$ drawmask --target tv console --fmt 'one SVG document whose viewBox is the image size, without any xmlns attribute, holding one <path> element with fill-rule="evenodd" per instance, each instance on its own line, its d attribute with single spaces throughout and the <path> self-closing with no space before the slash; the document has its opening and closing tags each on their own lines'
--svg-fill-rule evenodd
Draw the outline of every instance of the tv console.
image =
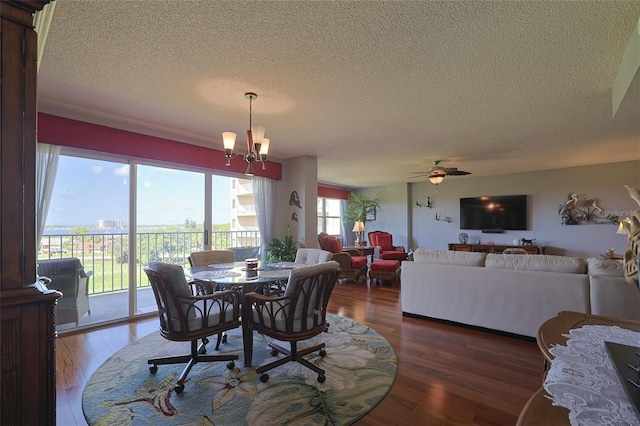
<svg viewBox="0 0 640 426">
<path fill-rule="evenodd" d="M 530 245 L 511 245 L 489 244 L 468 244 L 448 243 L 448 250 L 456 251 L 475 252 L 495 253 L 499 254 L 508 248 L 520 248 L 526 250 L 528 254 L 544 254 L 544 246 Z"/>
</svg>

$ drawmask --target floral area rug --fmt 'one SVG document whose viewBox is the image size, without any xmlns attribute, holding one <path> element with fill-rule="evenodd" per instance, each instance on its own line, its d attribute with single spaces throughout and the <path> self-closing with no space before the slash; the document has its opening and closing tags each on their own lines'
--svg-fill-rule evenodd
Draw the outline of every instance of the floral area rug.
<svg viewBox="0 0 640 426">
<path fill-rule="evenodd" d="M 155 332 L 134 342 L 116 353 L 94 372 L 84 389 L 82 403 L 85 419 L 91 425 L 349 425 L 371 411 L 387 394 L 396 378 L 397 360 L 393 347 L 378 332 L 359 322 L 336 315 L 328 315 L 329 331 L 299 344 L 299 349 L 323 340 L 326 344 L 326 357 L 320 357 L 316 352 L 305 357 L 326 371 L 326 383 L 317 382 L 317 374 L 295 362 L 289 362 L 268 372 L 269 380 L 262 384 L 254 368 L 275 359 L 268 346 L 269 338 L 254 334 L 253 368 L 244 367 L 241 328 L 228 332 L 228 343 L 222 344 L 218 353 L 234 353 L 240 356 L 233 370 L 226 369 L 227 362 L 198 363 L 191 370 L 183 392 L 179 394 L 174 391 L 175 383 L 185 364 L 159 365 L 156 375 L 150 373 L 146 359 L 153 357 L 186 354 L 191 350 L 189 342 L 169 342 Z M 214 354 L 215 338 L 207 346 L 209 354 Z"/>
</svg>

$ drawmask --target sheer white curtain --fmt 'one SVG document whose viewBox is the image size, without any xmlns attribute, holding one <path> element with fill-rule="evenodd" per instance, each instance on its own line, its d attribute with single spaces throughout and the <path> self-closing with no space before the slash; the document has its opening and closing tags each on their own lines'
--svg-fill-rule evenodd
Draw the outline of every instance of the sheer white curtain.
<svg viewBox="0 0 640 426">
<path fill-rule="evenodd" d="M 349 225 L 345 223 L 343 217 L 343 212 L 347 209 L 348 201 L 349 200 L 341 200 L 340 203 L 341 221 L 340 219 L 341 227 L 341 235 L 343 242 L 344 245 L 348 245 L 348 229 L 345 227 Z"/>
<path fill-rule="evenodd" d="M 271 240 L 274 234 L 275 226 L 275 185 L 273 179 L 253 176 L 253 188 L 257 219 L 261 240 L 261 260 L 264 261 L 265 255 L 265 247 Z"/>
<path fill-rule="evenodd" d="M 36 171 L 36 217 L 37 237 L 36 244 L 39 249 L 45 225 L 57 171 L 60 152 L 60 146 L 47 144 L 37 143 Z"/>
</svg>

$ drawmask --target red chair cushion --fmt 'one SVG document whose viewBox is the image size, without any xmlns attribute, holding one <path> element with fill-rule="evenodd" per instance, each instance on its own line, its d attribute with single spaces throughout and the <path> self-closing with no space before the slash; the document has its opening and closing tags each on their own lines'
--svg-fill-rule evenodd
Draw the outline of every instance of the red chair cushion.
<svg viewBox="0 0 640 426">
<path fill-rule="evenodd" d="M 408 256 L 408 253 L 399 251 L 387 251 L 380 254 L 380 258 L 386 260 L 400 260 L 398 261 L 406 260 Z"/>
<path fill-rule="evenodd" d="M 382 271 L 395 272 L 400 266 L 400 262 L 397 260 L 375 260 L 371 265 L 371 271 Z"/>
<path fill-rule="evenodd" d="M 337 238 L 333 236 L 324 236 L 323 239 L 323 243 L 324 249 L 333 253 L 340 253 L 344 250 L 343 249 L 341 241 Z"/>
<path fill-rule="evenodd" d="M 367 257 L 365 256 L 352 256 L 351 261 L 351 267 L 355 269 L 359 269 L 363 267 L 367 264 Z"/>
<path fill-rule="evenodd" d="M 392 235 L 387 233 L 377 233 L 379 234 L 374 234 L 377 242 L 376 245 L 380 247 L 381 247 L 381 251 L 392 251 L 394 250 L 392 238 Z"/>
</svg>

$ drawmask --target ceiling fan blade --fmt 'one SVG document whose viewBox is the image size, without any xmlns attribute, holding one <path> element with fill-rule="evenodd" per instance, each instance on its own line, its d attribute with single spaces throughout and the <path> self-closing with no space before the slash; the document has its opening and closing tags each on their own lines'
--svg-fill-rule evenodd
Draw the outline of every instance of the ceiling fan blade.
<svg viewBox="0 0 640 426">
<path fill-rule="evenodd" d="M 446 174 L 452 176 L 456 176 L 472 174 L 469 172 L 463 171 L 456 168 L 447 168 L 446 170 Z"/>
</svg>

